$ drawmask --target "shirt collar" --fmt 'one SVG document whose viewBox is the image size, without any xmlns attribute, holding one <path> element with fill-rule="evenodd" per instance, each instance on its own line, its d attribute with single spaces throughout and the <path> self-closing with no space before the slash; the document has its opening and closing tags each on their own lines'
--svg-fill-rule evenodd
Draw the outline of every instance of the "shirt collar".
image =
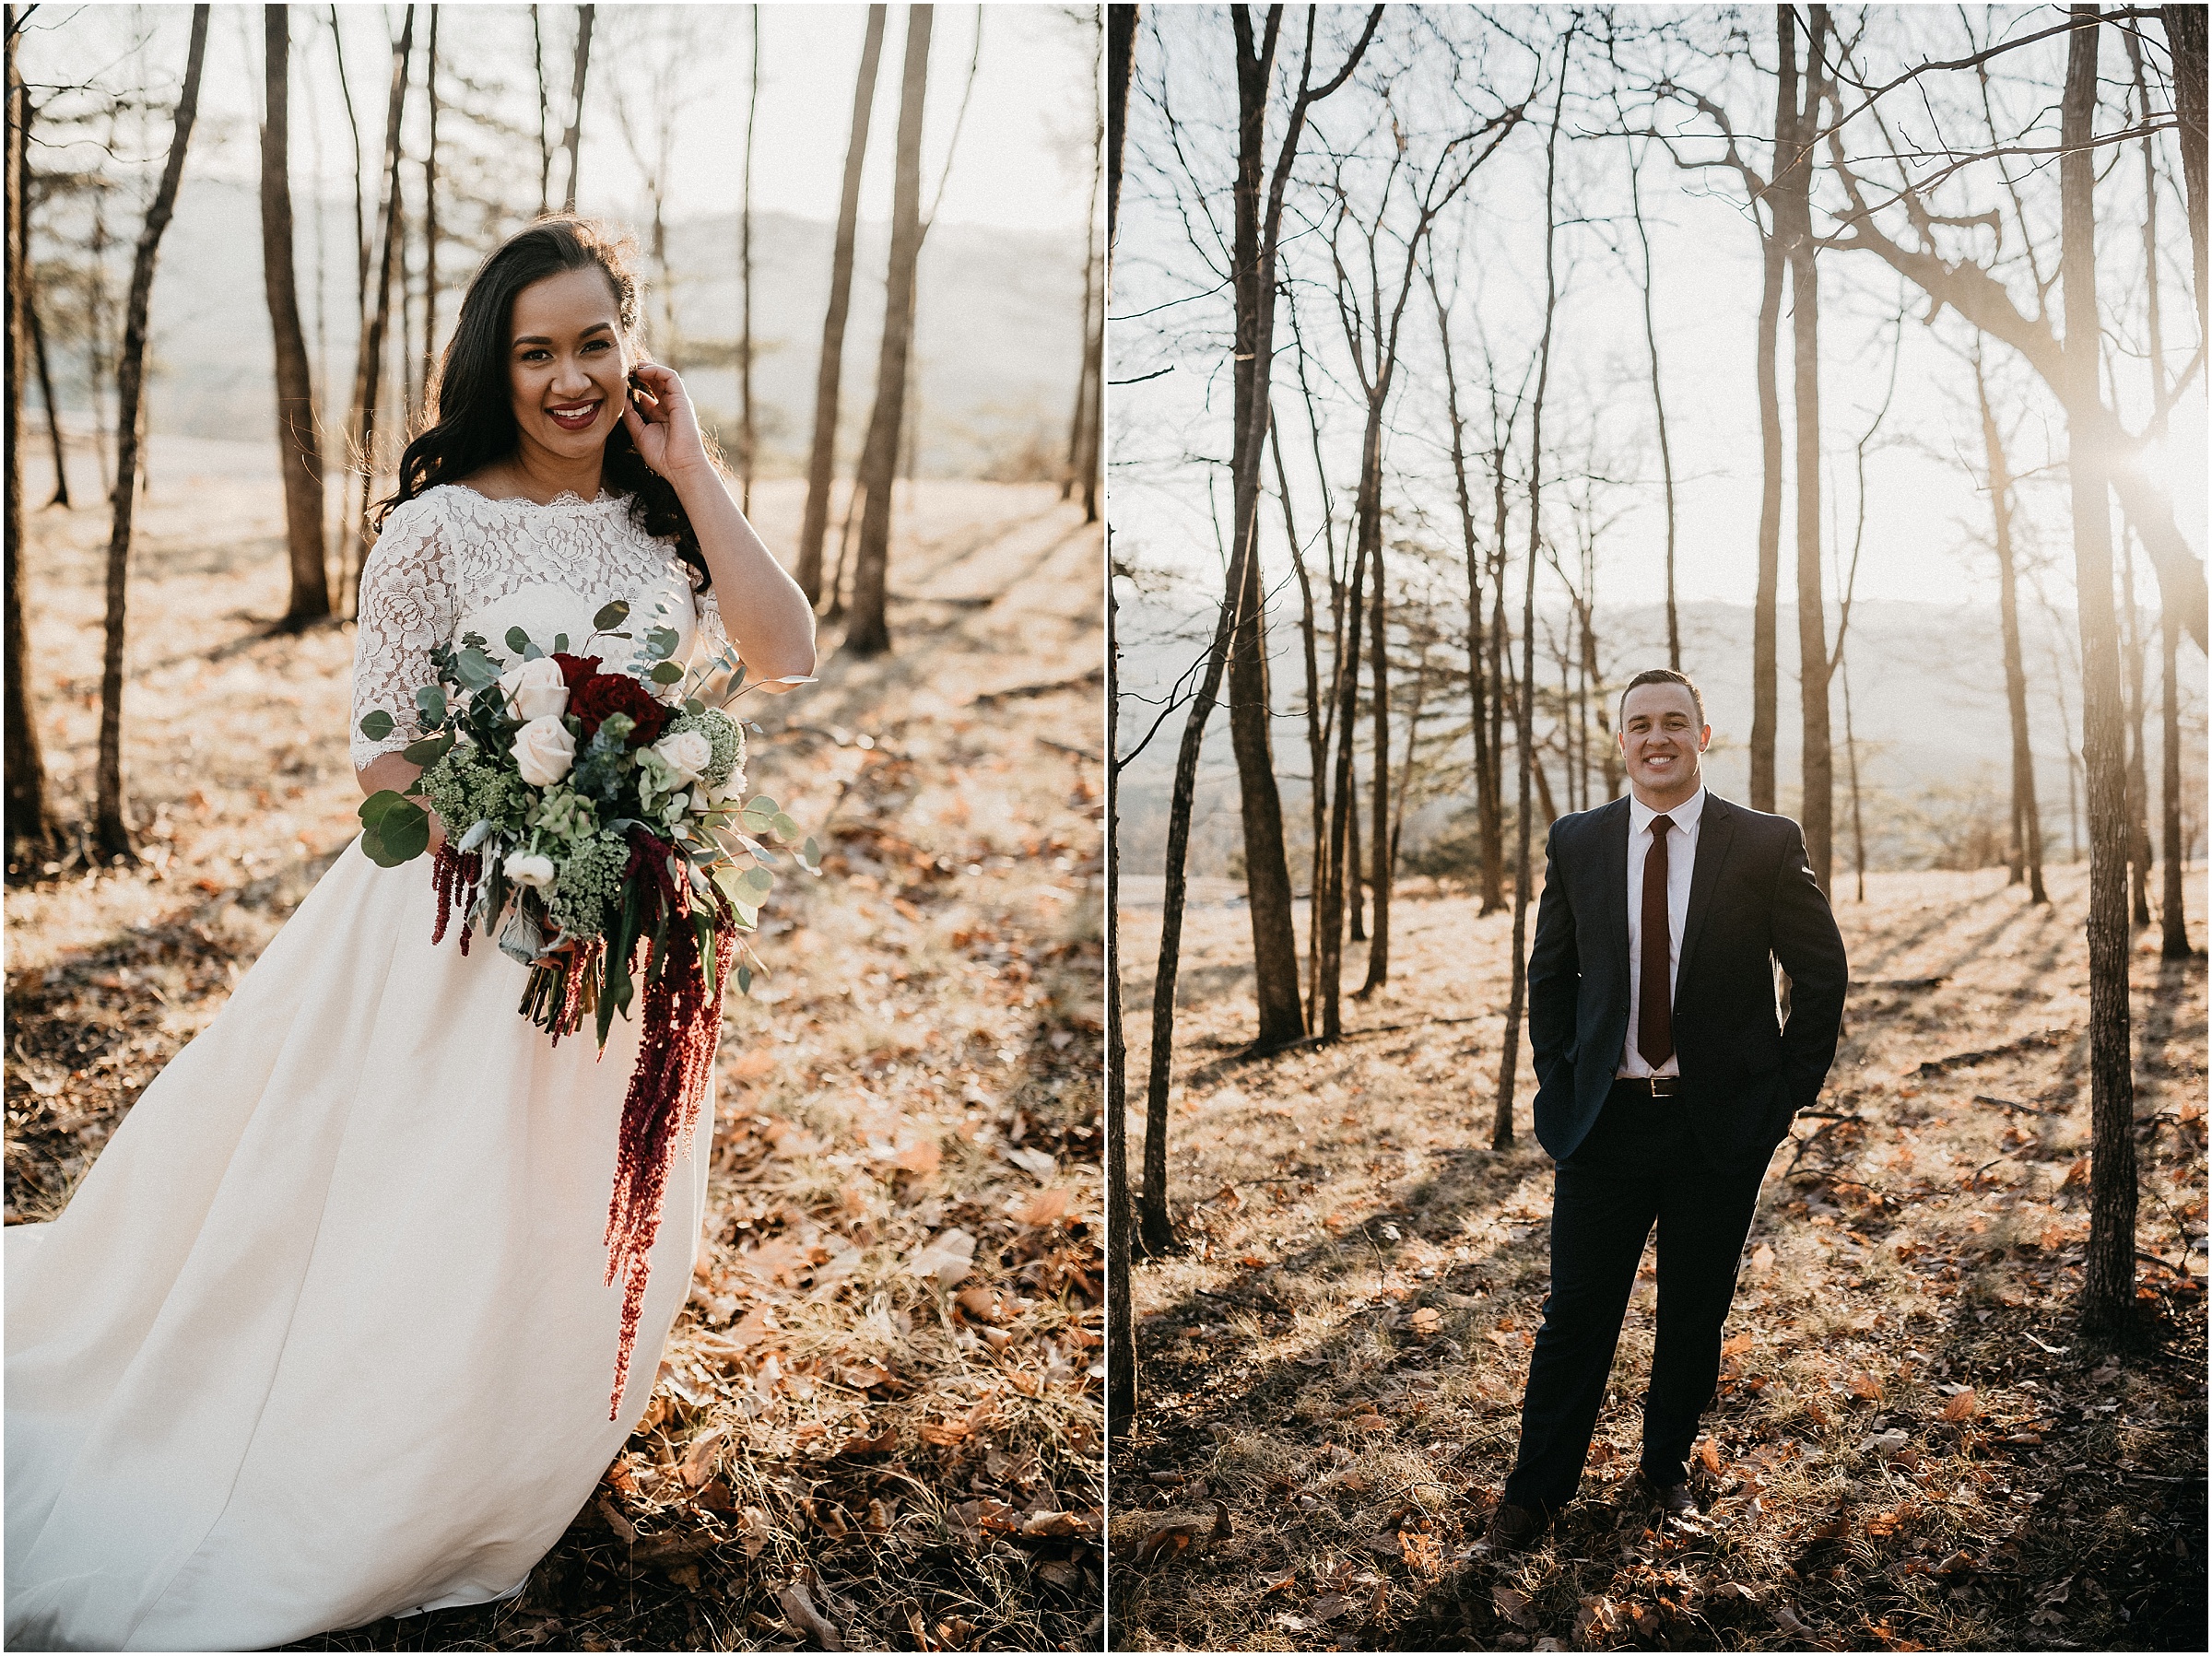
<svg viewBox="0 0 2212 1656">
<path fill-rule="evenodd" d="M 1701 817 L 1708 791 L 1701 782 L 1699 788 L 1687 801 L 1665 813 L 1677 831 L 1694 832 Z M 1650 824 L 1660 813 L 1647 806 L 1630 792 L 1629 796 L 1630 807 L 1630 839 L 1632 843 L 1648 837 Z"/>
</svg>

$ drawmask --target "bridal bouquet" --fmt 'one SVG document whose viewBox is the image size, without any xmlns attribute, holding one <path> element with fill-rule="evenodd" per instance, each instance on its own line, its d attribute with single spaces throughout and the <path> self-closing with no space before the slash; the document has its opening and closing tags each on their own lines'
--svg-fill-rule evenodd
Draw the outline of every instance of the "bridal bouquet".
<svg viewBox="0 0 2212 1656">
<path fill-rule="evenodd" d="M 593 1017 L 602 1051 L 618 1011 L 627 1017 L 642 982 L 641 1047 L 625 1104 L 607 1237 L 609 1282 L 625 1277 L 625 1302 L 610 1419 L 626 1380 L 665 1180 L 677 1145 L 688 1143 L 718 1042 L 723 982 L 775 880 L 776 843 L 798 839 L 799 826 L 766 795 L 745 801 L 745 724 L 695 694 L 716 672 L 733 672 L 729 700 L 745 692 L 744 667 L 729 648 L 690 674 L 671 659 L 681 635 L 666 624 L 623 633 L 629 606 L 617 601 L 596 614 L 594 633 L 572 652 L 564 633 L 544 652 L 518 627 L 508 632 L 504 660 L 476 632 L 429 652 L 435 677 L 414 693 L 420 736 L 403 754 L 424 770 L 406 792 L 379 791 L 359 806 L 364 852 L 382 867 L 406 863 L 428 850 L 429 809 L 448 829 L 434 859 L 438 943 L 457 913 L 464 954 L 475 927 L 531 969 L 518 1010 L 558 1041 Z M 591 650 L 602 638 L 631 643 L 630 670 L 612 670 Z M 375 709 L 359 721 L 363 734 L 380 741 L 397 726 L 392 712 Z M 807 838 L 794 860 L 818 877 L 818 847 Z M 740 992 L 750 988 L 751 966 L 736 967 Z"/>
</svg>

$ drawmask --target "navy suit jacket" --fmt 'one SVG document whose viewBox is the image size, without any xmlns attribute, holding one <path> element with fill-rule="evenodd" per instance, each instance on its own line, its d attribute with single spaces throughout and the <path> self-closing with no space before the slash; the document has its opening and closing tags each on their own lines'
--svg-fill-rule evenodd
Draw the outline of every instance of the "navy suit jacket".
<svg viewBox="0 0 2212 1656">
<path fill-rule="evenodd" d="M 1682 1084 L 1674 1107 L 1685 1110 L 1698 1145 L 1717 1164 L 1762 1162 L 1787 1132 L 1794 1112 L 1816 1102 L 1835 1053 L 1849 977 L 1844 946 L 1827 900 L 1816 883 L 1796 822 L 1725 802 L 1709 791 L 1701 817 L 1675 988 L 1673 1028 Z M 1536 1137 L 1556 1159 L 1571 1155 L 1597 1121 L 1619 1063 L 1630 1012 L 1626 872 L 1630 804 L 1625 796 L 1595 809 L 1557 818 L 1547 838 L 1546 872 L 1528 971 L 1530 1039 L 1539 1086 L 1534 1107 Z M 1787 1026 L 1779 1014 L 1771 961 L 1778 960 L 1793 981 Z"/>
</svg>

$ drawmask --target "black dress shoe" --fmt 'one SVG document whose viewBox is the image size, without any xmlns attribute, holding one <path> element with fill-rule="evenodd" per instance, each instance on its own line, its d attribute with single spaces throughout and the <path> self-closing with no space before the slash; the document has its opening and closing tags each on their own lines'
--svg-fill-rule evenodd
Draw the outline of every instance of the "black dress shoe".
<svg viewBox="0 0 2212 1656">
<path fill-rule="evenodd" d="M 1500 1501 L 1494 1512 L 1486 1537 L 1486 1544 L 1495 1554 L 1512 1554 L 1526 1550 L 1535 1544 L 1547 1531 L 1550 1521 L 1548 1516 L 1539 1510 Z"/>
</svg>

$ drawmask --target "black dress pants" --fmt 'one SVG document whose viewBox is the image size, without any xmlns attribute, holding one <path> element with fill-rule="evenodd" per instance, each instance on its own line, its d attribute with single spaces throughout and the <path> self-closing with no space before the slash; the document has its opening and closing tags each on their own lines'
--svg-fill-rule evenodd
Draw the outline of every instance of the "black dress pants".
<svg viewBox="0 0 2212 1656">
<path fill-rule="evenodd" d="M 1731 1169 L 1715 1167 L 1698 1150 L 1680 1098 L 1655 1098 L 1615 1089 L 1583 1143 L 1556 1167 L 1551 1237 L 1551 1286 L 1532 1355 L 1517 1460 L 1501 1498 L 1515 1505 L 1553 1514 L 1571 1499 L 1579 1485 L 1645 1241 L 1657 1223 L 1657 1330 L 1643 1411 L 1642 1470 L 1659 1487 L 1683 1480 L 1700 1415 L 1714 1394 L 1724 1324 L 1766 1162 Z"/>
</svg>

